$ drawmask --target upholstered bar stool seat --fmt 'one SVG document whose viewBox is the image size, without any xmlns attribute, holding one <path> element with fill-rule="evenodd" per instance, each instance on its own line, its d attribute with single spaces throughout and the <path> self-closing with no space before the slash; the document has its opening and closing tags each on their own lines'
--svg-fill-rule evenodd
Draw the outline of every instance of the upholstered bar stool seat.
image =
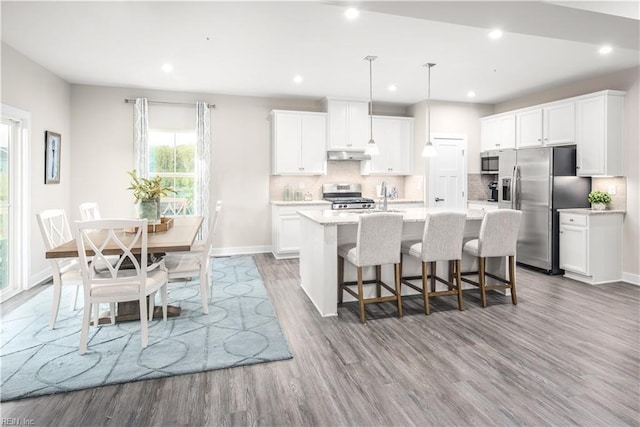
<svg viewBox="0 0 640 427">
<path fill-rule="evenodd" d="M 402 283 L 423 294 L 425 314 L 430 314 L 429 298 L 437 296 L 457 295 L 459 311 L 464 309 L 461 284 L 460 267 L 462 255 L 462 244 L 466 219 L 466 214 L 461 212 L 438 212 L 430 214 L 425 218 L 425 222 L 422 241 L 403 241 L 401 246 L 402 258 L 406 255 L 419 259 L 422 266 L 422 276 L 408 276 L 402 278 Z M 436 265 L 437 261 L 449 261 L 449 274 L 446 280 L 436 275 Z M 437 291 L 436 282 L 440 282 L 448 286 L 446 290 Z M 422 287 L 417 286 L 409 281 L 422 278 Z M 431 290 L 427 285 L 430 278 Z M 431 274 L 427 273 L 430 265 Z"/>
<path fill-rule="evenodd" d="M 515 258 L 519 228 L 521 220 L 522 212 L 508 208 L 485 212 L 481 226 L 479 238 L 468 241 L 464 244 L 463 251 L 468 254 L 478 258 L 478 271 L 462 273 L 465 275 L 478 275 L 478 282 L 466 278 L 461 279 L 464 281 L 480 288 L 482 307 L 486 307 L 486 290 L 511 289 L 512 304 L 517 304 L 515 272 Z M 508 257 L 508 278 L 502 277 L 486 272 L 486 259 L 490 257 Z M 486 285 L 487 276 L 502 283 L 497 285 Z"/>
<path fill-rule="evenodd" d="M 400 249 L 403 221 L 402 215 L 390 213 L 374 213 L 370 214 L 363 214 L 359 219 L 356 243 L 338 246 L 338 300 L 341 304 L 343 300 L 343 292 L 347 292 L 357 298 L 359 303 L 360 320 L 363 324 L 366 320 L 365 304 L 392 301 L 397 301 L 398 315 L 402 317 L 402 306 L 400 290 Z M 381 266 L 385 264 L 395 264 L 395 286 L 393 289 L 381 280 Z M 357 282 L 344 282 L 344 264 L 345 260 L 357 267 Z M 376 280 L 363 281 L 363 267 L 376 266 Z M 365 299 L 363 284 L 376 284 L 376 297 Z M 392 294 L 388 296 L 382 296 L 382 287 Z M 348 287 L 353 285 L 357 286 L 357 292 Z"/>
</svg>

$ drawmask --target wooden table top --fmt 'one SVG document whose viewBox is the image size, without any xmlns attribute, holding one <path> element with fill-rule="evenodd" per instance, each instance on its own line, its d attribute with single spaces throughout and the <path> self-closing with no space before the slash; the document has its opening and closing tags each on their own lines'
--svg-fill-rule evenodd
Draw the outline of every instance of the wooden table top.
<svg viewBox="0 0 640 427">
<path fill-rule="evenodd" d="M 190 251 L 203 220 L 202 216 L 183 216 L 179 217 L 174 217 L 174 226 L 165 232 L 148 233 L 148 253 L 178 252 L 185 251 Z M 77 257 L 78 253 L 75 239 L 68 242 L 46 252 L 46 258 L 62 258 Z M 105 254 L 117 255 L 121 252 L 115 247 L 113 252 L 105 251 Z M 87 255 L 94 256 L 93 252 L 87 251 Z"/>
</svg>

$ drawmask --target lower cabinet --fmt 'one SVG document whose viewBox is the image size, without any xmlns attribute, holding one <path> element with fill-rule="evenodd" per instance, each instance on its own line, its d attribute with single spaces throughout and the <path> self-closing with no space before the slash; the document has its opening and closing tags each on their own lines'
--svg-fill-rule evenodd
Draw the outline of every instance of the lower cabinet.
<svg viewBox="0 0 640 427">
<path fill-rule="evenodd" d="M 565 269 L 565 276 L 573 279 L 592 284 L 598 284 L 618 281 L 622 279 L 622 237 L 623 213 L 619 212 L 611 213 L 587 214 L 566 213 L 560 212 L 560 235 L 559 239 L 560 251 L 560 268 Z"/>
<path fill-rule="evenodd" d="M 316 210 L 331 209 L 330 203 L 320 203 L 318 204 L 284 205 L 272 205 L 272 253 L 276 259 L 294 258 L 299 256 L 300 228 L 300 218 L 297 212 L 303 210 Z"/>
</svg>

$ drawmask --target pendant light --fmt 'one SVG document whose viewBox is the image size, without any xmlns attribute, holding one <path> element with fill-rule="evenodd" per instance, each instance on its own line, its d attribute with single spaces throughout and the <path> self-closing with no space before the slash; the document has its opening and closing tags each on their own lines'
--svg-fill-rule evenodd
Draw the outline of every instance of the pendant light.
<svg viewBox="0 0 640 427">
<path fill-rule="evenodd" d="M 366 146 L 365 153 L 366 155 L 375 156 L 379 155 L 380 153 L 379 149 L 373 138 L 373 111 L 372 88 L 372 62 L 378 57 L 374 56 L 368 56 L 363 59 L 369 61 L 370 75 L 370 95 L 369 106 L 370 128 L 370 139 Z"/>
<path fill-rule="evenodd" d="M 433 63 L 428 63 L 423 66 L 428 67 L 428 83 L 427 106 L 427 141 L 422 152 L 422 157 L 433 157 L 437 156 L 437 152 L 431 140 L 431 128 L 430 124 L 431 108 L 431 98 L 430 89 L 431 85 L 430 82 L 431 68 L 437 64 Z"/>
</svg>

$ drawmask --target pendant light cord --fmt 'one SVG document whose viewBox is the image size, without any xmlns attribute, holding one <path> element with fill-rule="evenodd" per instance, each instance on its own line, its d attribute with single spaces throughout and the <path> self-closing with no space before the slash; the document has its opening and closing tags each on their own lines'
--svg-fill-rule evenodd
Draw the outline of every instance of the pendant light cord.
<svg viewBox="0 0 640 427">
<path fill-rule="evenodd" d="M 430 134 L 431 128 L 430 124 L 431 110 L 431 87 L 430 80 L 431 72 L 431 68 L 437 64 L 434 63 L 428 63 L 423 66 L 428 67 L 428 83 L 427 106 L 427 120 L 428 118 L 427 127 L 427 144 L 431 144 L 431 138 Z"/>
<path fill-rule="evenodd" d="M 374 56 L 368 56 L 364 58 L 364 59 L 369 61 L 370 67 L 370 97 L 369 104 L 370 126 L 370 140 L 373 141 L 373 111 L 372 88 L 372 62 L 378 57 Z"/>
</svg>

